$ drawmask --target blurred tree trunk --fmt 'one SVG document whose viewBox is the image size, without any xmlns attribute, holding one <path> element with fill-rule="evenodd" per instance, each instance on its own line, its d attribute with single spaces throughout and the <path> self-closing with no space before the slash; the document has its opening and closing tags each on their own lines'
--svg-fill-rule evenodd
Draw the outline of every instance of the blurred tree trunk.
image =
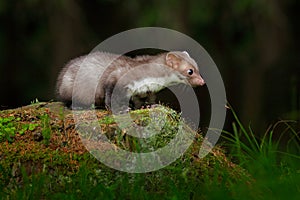
<svg viewBox="0 0 300 200">
<path fill-rule="evenodd" d="M 75 1 L 70 0 L 66 0 L 61 3 L 51 3 L 52 8 L 49 9 L 49 24 L 50 34 L 52 39 L 53 53 L 53 58 L 52 65 L 51 74 L 49 74 L 51 82 L 51 90 L 54 91 L 57 74 L 64 65 L 71 59 L 78 55 L 82 50 L 82 42 L 85 40 L 84 35 L 83 14 L 80 8 Z"/>
<path fill-rule="evenodd" d="M 266 126 L 263 122 L 266 121 L 262 112 L 262 107 L 264 88 L 264 79 L 266 76 L 267 69 L 271 67 L 273 63 L 279 59 L 287 42 L 287 29 L 285 17 L 282 12 L 280 3 L 276 1 L 270 1 L 267 8 L 266 6 L 263 10 L 268 14 L 262 13 L 258 14 L 256 13 L 251 17 L 254 17 L 253 24 L 254 22 L 255 33 L 256 37 L 254 47 L 254 55 L 256 60 L 250 61 L 251 65 L 245 70 L 244 95 L 242 119 L 247 125 L 250 121 L 253 127 L 257 127 L 258 132 L 265 130 Z M 272 97 L 267 100 L 272 102 Z M 277 84 L 281 84 L 278 81 Z"/>
</svg>

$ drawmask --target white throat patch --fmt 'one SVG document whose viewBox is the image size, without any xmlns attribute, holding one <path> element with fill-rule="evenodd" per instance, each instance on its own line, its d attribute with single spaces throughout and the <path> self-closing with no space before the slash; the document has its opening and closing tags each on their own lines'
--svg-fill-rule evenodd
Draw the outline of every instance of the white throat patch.
<svg viewBox="0 0 300 200">
<path fill-rule="evenodd" d="M 174 74 L 169 75 L 171 76 L 159 77 L 149 77 L 142 79 L 138 81 L 134 81 L 130 84 L 127 87 L 129 95 L 129 96 L 134 95 L 147 93 L 149 91 L 153 92 L 157 92 L 161 90 L 166 87 L 177 84 L 181 83 L 185 83 L 185 81 L 181 79 L 176 75 Z"/>
</svg>

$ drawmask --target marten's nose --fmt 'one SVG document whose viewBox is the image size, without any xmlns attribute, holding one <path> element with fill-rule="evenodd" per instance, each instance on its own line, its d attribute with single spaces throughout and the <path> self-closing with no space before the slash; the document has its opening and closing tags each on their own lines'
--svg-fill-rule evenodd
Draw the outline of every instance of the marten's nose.
<svg viewBox="0 0 300 200">
<path fill-rule="evenodd" d="M 203 77 L 197 77 L 193 78 L 190 82 L 190 84 L 194 87 L 201 86 L 205 85 L 205 81 L 201 78 Z"/>
<path fill-rule="evenodd" d="M 198 78 L 197 81 L 198 85 L 202 86 L 205 85 L 205 81 L 201 78 Z"/>
</svg>

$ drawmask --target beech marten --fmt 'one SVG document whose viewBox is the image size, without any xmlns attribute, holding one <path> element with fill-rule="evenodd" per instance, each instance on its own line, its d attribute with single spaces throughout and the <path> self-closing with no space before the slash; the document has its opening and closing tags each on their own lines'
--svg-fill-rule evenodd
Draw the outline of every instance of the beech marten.
<svg viewBox="0 0 300 200">
<path fill-rule="evenodd" d="M 70 103 L 74 100 L 77 105 L 85 106 L 89 106 L 93 104 L 97 106 L 105 106 L 109 109 L 111 106 L 112 94 L 115 88 L 120 94 L 117 98 L 131 98 L 134 108 L 139 108 L 142 104 L 143 99 L 149 104 L 153 103 L 155 99 L 154 94 L 164 88 L 175 84 L 183 83 L 195 87 L 204 85 L 205 83 L 199 72 L 196 62 L 191 58 L 187 52 L 175 51 L 171 51 L 152 56 L 148 55 L 132 57 L 102 52 L 96 52 L 73 59 L 64 67 L 58 77 L 57 84 L 57 92 L 60 100 Z"/>
</svg>

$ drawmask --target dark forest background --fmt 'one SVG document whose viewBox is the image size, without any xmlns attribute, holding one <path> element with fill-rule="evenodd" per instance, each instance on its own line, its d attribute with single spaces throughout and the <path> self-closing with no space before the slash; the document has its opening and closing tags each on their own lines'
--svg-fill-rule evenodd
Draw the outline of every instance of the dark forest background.
<svg viewBox="0 0 300 200">
<path fill-rule="evenodd" d="M 280 119 L 290 119 L 299 120 L 300 97 L 300 28 L 299 24 L 300 14 L 300 1 L 296 0 L 281 1 L 277 0 L 207 0 L 203 1 L 195 0 L 172 0 L 168 1 L 154 0 L 141 1 L 133 0 L 129 1 L 113 0 L 61 0 L 53 1 L 31 0 L 0 0 L 0 109 L 7 109 L 29 104 L 36 98 L 40 101 L 48 101 L 55 98 L 55 83 L 58 72 L 68 60 L 90 52 L 94 47 L 107 38 L 122 31 L 138 27 L 151 26 L 165 27 L 179 31 L 193 38 L 205 48 L 214 60 L 222 74 L 226 89 L 228 100 L 243 121 L 261 130 Z"/>
</svg>

